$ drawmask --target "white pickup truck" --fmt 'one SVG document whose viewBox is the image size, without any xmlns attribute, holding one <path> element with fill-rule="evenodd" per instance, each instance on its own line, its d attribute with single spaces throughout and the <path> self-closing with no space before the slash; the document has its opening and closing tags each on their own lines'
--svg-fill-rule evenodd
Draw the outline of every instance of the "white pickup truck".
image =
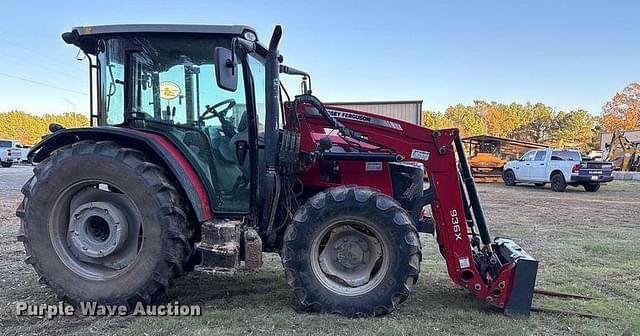
<svg viewBox="0 0 640 336">
<path fill-rule="evenodd" d="M 583 161 L 580 152 L 576 150 L 556 149 L 540 149 L 527 152 L 520 159 L 506 163 L 503 169 L 503 178 L 505 185 L 512 186 L 518 183 L 532 183 L 540 187 L 550 182 L 552 191 L 563 192 L 569 184 L 575 187 L 582 186 L 589 192 L 594 192 L 599 189 L 601 183 L 612 181 L 612 163 L 600 161 Z"/>
<path fill-rule="evenodd" d="M 17 147 L 21 145 L 15 140 L 8 140 L 0 139 L 0 165 L 5 168 L 11 167 L 12 163 L 17 163 L 22 162 L 23 150 Z"/>
</svg>

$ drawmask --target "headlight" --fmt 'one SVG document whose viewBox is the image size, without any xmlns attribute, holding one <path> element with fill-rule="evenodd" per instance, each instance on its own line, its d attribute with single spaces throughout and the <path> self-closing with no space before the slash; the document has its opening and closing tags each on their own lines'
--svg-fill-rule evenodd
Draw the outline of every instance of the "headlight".
<svg viewBox="0 0 640 336">
<path fill-rule="evenodd" d="M 245 31 L 243 34 L 244 39 L 245 39 L 251 42 L 255 42 L 257 41 L 257 37 L 255 33 L 251 31 Z"/>
</svg>

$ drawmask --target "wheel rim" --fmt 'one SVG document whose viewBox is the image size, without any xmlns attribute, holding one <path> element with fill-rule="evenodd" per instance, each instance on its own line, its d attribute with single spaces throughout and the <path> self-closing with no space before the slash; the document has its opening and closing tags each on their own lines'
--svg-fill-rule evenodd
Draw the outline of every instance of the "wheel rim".
<svg viewBox="0 0 640 336">
<path fill-rule="evenodd" d="M 512 184 L 514 179 L 513 178 L 513 173 L 509 172 L 506 175 L 506 180 L 507 184 Z"/>
<path fill-rule="evenodd" d="M 367 223 L 356 219 L 335 221 L 326 227 L 314 240 L 312 246 L 312 269 L 316 277 L 324 287 L 337 294 L 345 296 L 354 296 L 364 294 L 374 289 L 383 279 L 389 268 L 389 248 L 378 231 Z"/>
<path fill-rule="evenodd" d="M 135 262 L 142 248 L 142 240 L 143 227 L 140 213 L 132 200 L 115 185 L 104 181 L 95 179 L 81 181 L 70 186 L 61 192 L 56 199 L 48 221 L 51 242 L 58 257 L 71 271 L 87 279 L 104 280 L 115 277 L 128 271 Z"/>
<path fill-rule="evenodd" d="M 561 182 L 559 178 L 558 177 L 554 177 L 553 180 L 553 185 L 554 189 L 559 189 L 561 186 Z"/>
</svg>

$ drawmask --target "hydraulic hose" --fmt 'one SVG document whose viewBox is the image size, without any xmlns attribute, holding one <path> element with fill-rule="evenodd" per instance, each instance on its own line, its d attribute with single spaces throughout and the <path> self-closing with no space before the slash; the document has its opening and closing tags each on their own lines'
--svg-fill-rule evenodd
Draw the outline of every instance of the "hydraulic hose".
<svg viewBox="0 0 640 336">
<path fill-rule="evenodd" d="M 296 112 L 298 107 L 298 106 L 305 103 L 309 104 L 318 110 L 319 113 L 329 122 L 331 126 L 338 130 L 343 136 L 347 136 L 351 137 L 360 138 L 359 134 L 352 131 L 339 121 L 330 114 L 318 98 L 310 94 L 303 94 L 295 97 L 294 102 L 294 108 Z"/>
</svg>

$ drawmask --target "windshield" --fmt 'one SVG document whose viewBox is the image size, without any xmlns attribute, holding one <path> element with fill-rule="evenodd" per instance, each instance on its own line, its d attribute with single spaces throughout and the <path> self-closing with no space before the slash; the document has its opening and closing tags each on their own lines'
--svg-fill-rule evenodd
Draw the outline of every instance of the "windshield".
<svg viewBox="0 0 640 336">
<path fill-rule="evenodd" d="M 101 71 L 101 94 L 100 105 L 103 117 L 102 124 L 117 125 L 124 122 L 125 111 L 135 113 L 135 117 L 189 127 L 221 126 L 220 118 L 204 114 L 208 106 L 216 106 L 216 111 L 223 112 L 223 116 L 233 127 L 238 127 L 247 109 L 242 66 L 237 66 L 239 80 L 237 90 L 232 92 L 221 89 L 217 86 L 215 77 L 214 50 L 218 46 L 229 47 L 229 38 L 219 38 L 211 37 L 203 38 L 147 35 L 143 34 L 127 39 L 111 39 L 103 43 L 99 55 Z M 263 128 L 264 114 L 264 61 L 257 55 L 249 55 L 248 62 L 254 77 L 259 128 Z M 135 52 L 129 51 L 129 67 L 125 70 L 127 47 L 135 46 Z M 125 94 L 125 80 L 129 82 L 129 95 Z M 125 72 L 129 75 L 126 79 Z"/>
<path fill-rule="evenodd" d="M 0 140 L 0 147 L 3 148 L 7 148 L 12 147 L 12 142 L 10 141 L 6 141 Z"/>
</svg>

